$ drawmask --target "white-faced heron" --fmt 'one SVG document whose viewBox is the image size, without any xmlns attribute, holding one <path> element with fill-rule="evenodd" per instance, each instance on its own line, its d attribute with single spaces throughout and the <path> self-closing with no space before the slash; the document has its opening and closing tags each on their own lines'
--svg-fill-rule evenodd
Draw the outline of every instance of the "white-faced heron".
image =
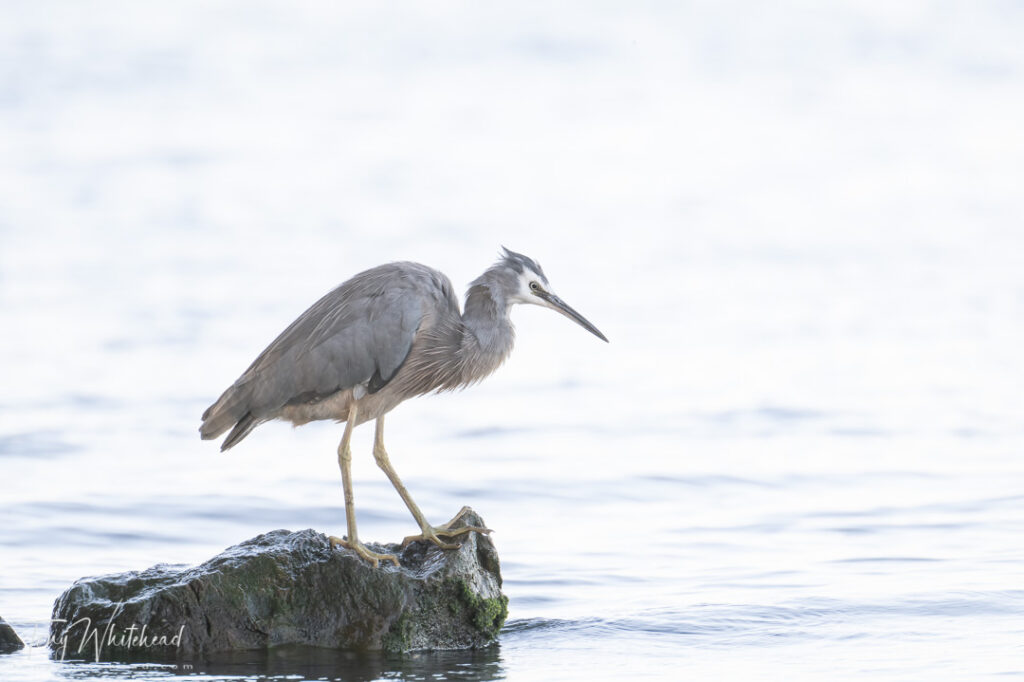
<svg viewBox="0 0 1024 682">
<path fill-rule="evenodd" d="M 332 419 L 346 424 L 338 452 L 345 499 L 347 539 L 330 537 L 331 544 L 350 548 L 376 566 L 381 559 L 398 563 L 395 556 L 370 551 L 358 539 L 352 489 L 350 440 L 353 427 L 375 418 L 374 456 L 420 526 L 421 534 L 407 538 L 403 544 L 426 539 L 447 550 L 458 547 L 441 540 L 469 532 L 491 532 L 482 527 L 447 528 L 451 523 L 436 527 L 429 524 L 391 465 L 383 443 L 384 415 L 408 397 L 469 386 L 492 373 L 509 356 L 515 338 L 509 315 L 512 305 L 527 302 L 556 310 L 607 342 L 605 335 L 553 293 L 538 262 L 505 248 L 502 257 L 470 285 L 462 312 L 449 279 L 440 272 L 420 264 L 403 262 L 381 265 L 354 276 L 316 302 L 281 333 L 202 416 L 201 438 L 214 439 L 231 429 L 220 450 L 232 448 L 262 422 L 280 418 L 298 426 L 314 420 Z"/>
</svg>

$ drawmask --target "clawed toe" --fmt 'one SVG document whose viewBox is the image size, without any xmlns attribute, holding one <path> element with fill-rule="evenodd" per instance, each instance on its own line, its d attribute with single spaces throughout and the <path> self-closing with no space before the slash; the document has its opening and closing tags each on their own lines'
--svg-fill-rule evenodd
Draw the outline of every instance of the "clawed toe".
<svg viewBox="0 0 1024 682">
<path fill-rule="evenodd" d="M 441 536 L 450 538 L 455 537 L 471 532 L 475 532 L 483 534 L 489 534 L 493 531 L 487 528 L 474 526 L 466 526 L 454 529 L 450 529 L 445 526 L 435 527 L 429 526 L 420 534 L 406 537 L 403 541 L 401 546 L 404 548 L 413 542 L 422 541 L 428 541 L 432 542 L 440 548 L 448 550 L 458 549 L 460 545 L 456 543 L 447 543 L 441 540 Z"/>
<path fill-rule="evenodd" d="M 424 541 L 430 541 L 442 549 L 448 550 L 459 549 L 459 544 L 446 543 L 441 540 L 436 533 L 421 533 L 420 535 L 408 536 L 404 538 L 401 545 L 403 549 L 413 542 Z"/>
<path fill-rule="evenodd" d="M 397 567 L 399 564 L 397 557 L 391 554 L 381 554 L 368 549 L 360 541 L 351 542 L 347 539 L 339 538 L 335 536 L 329 536 L 328 539 L 331 547 L 341 546 L 354 551 L 361 557 L 371 563 L 375 568 L 379 566 L 379 561 L 390 561 Z"/>
</svg>

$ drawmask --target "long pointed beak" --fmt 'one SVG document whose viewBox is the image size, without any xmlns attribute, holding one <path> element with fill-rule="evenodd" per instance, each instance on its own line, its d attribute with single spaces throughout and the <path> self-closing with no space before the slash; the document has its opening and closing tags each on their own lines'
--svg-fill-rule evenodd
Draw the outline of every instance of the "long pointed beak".
<svg viewBox="0 0 1024 682">
<path fill-rule="evenodd" d="M 590 322 L 574 309 L 557 296 L 549 292 L 538 292 L 538 296 L 547 302 L 552 308 L 574 321 L 593 334 L 607 343 L 608 339 Z"/>
</svg>

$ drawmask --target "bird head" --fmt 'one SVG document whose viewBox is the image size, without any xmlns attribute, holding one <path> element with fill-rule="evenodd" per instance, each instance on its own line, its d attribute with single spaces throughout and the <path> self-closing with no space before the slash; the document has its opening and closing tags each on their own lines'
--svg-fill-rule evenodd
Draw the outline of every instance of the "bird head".
<svg viewBox="0 0 1024 682">
<path fill-rule="evenodd" d="M 514 274 L 515 283 L 511 292 L 507 292 L 507 301 L 511 304 L 520 303 L 537 305 L 554 310 L 569 318 L 604 341 L 609 341 L 596 327 L 554 293 L 539 263 L 524 255 L 503 247 L 502 264 Z"/>
</svg>

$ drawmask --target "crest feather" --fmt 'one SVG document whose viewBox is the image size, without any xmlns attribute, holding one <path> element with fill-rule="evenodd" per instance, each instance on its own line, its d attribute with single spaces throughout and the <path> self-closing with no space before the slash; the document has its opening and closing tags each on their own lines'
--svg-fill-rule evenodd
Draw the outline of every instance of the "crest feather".
<svg viewBox="0 0 1024 682">
<path fill-rule="evenodd" d="M 539 263 L 525 255 L 512 251 L 506 247 L 502 246 L 502 262 L 519 274 L 522 274 L 527 268 L 539 275 L 547 284 L 547 279 Z"/>
</svg>

